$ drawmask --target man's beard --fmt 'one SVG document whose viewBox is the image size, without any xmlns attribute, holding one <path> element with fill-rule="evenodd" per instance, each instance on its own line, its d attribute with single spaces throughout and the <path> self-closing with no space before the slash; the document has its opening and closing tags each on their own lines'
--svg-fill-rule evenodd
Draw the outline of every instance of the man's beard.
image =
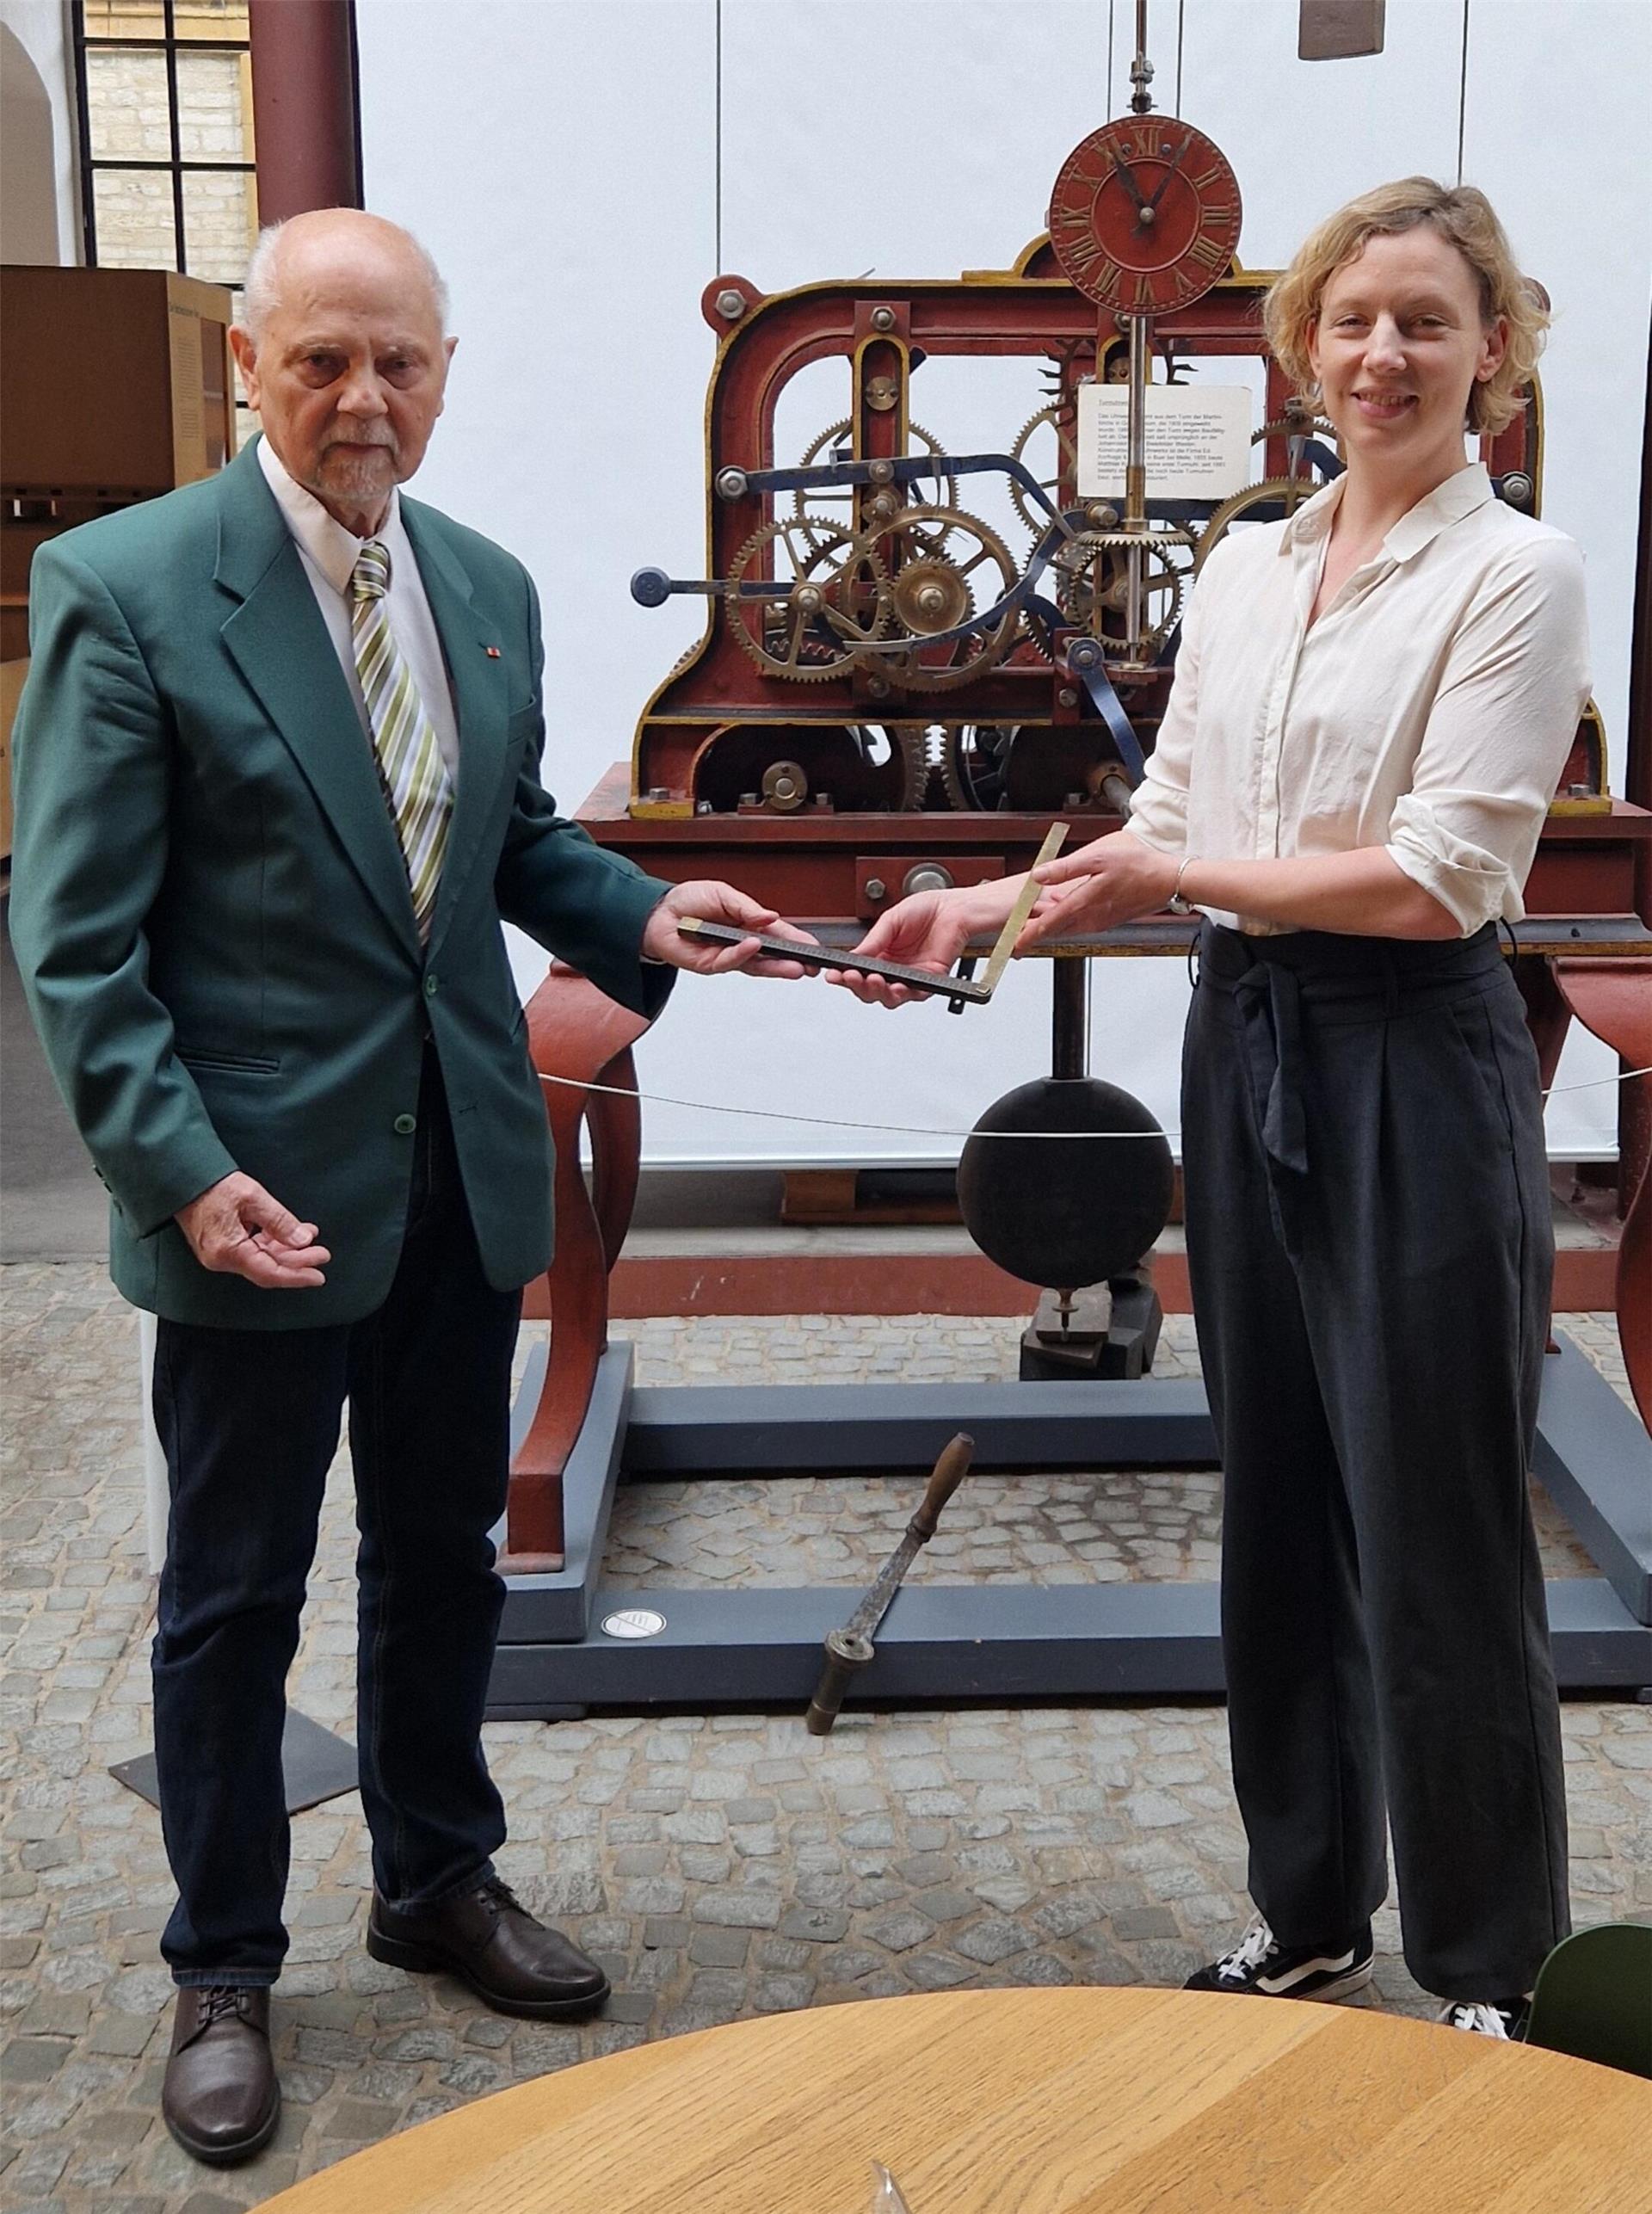
<svg viewBox="0 0 1652 2214">
<path fill-rule="evenodd" d="M 348 451 L 338 444 L 324 448 L 318 459 L 315 481 L 308 489 L 339 497 L 373 500 L 385 496 L 398 481 L 395 448 L 388 444 L 373 444 L 367 451 Z"/>
</svg>

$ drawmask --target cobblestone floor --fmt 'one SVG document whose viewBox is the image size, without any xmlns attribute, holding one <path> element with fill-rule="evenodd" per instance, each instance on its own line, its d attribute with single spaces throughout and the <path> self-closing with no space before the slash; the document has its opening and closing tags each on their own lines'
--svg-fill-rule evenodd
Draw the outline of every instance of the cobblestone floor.
<svg viewBox="0 0 1652 2214">
<path fill-rule="evenodd" d="M 90 1265 L 0 1271 L 9 1455 L 0 1598 L 9 1842 L 0 1887 L 0 2058 L 9 2111 L 0 2196 L 13 2214 L 225 2214 L 407 2124 L 537 2073 L 650 2038 L 771 2010 L 963 1983 L 1175 1982 L 1244 1919 L 1242 1842 L 1231 1804 L 1221 1711 L 1187 1706 L 846 1717 L 828 1741 L 808 1739 L 798 1718 L 732 1715 L 490 1725 L 488 1748 L 513 1821 L 502 1872 L 607 1961 L 616 1994 L 601 2021 L 569 2030 L 494 2017 L 448 1980 L 410 1978 L 371 1962 L 360 1947 L 368 1864 L 353 1799 L 298 1817 L 289 1909 L 295 1940 L 274 2008 L 287 2109 L 273 2148 L 244 2170 L 206 2172 L 175 2149 L 156 2116 L 171 1989 L 154 1946 L 171 1895 L 155 1814 L 106 1773 L 146 1742 L 151 1582 L 145 1570 L 133 1323 Z M 932 1566 L 948 1577 L 1096 1581 L 1209 1573 L 1218 1535 L 1211 1478 L 975 1478 L 953 1504 Z M 623 1492 L 611 1561 L 626 1579 L 857 1581 L 910 1510 L 868 1479 L 718 1487 L 657 1486 Z M 640 1381 L 994 1377 L 1014 1372 L 1013 1332 L 966 1318 L 724 1320 L 634 1323 Z M 1652 1907 L 1652 1708 L 1591 1701 L 1565 1706 L 1576 1918 L 1586 1921 Z M 346 1471 L 336 1469 L 293 1696 L 305 1713 L 348 1730 L 353 1661 L 352 1531 Z M 1376 2004 L 1411 2012 L 1427 2005 L 1403 1970 L 1392 1900 L 1379 1920 Z M 1567 1326 L 1622 1388 L 1611 1319 L 1576 1317 Z M 1575 1544 L 1543 1505 L 1549 1573 L 1580 1572 Z M 1186 1322 L 1171 1322 L 1160 1372 L 1196 1366 Z"/>
</svg>

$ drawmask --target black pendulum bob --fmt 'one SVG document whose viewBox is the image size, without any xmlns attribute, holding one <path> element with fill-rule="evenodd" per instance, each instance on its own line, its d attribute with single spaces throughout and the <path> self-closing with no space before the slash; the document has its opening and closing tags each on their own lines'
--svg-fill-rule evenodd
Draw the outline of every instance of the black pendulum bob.
<svg viewBox="0 0 1652 2214">
<path fill-rule="evenodd" d="M 1037 1311 L 1021 1339 L 1021 1379 L 1138 1377 L 1150 1369 L 1163 1315 L 1143 1263 L 1169 1216 L 1174 1188 L 1173 1154 L 1160 1126 L 1144 1106 L 1125 1090 L 1087 1074 L 1087 963 L 1082 957 L 1052 959 L 1054 988 L 1052 1074 L 1008 1092 L 979 1118 L 960 1157 L 956 1186 L 963 1220 L 980 1249 L 1003 1270 L 1041 1289 Z"/>
</svg>

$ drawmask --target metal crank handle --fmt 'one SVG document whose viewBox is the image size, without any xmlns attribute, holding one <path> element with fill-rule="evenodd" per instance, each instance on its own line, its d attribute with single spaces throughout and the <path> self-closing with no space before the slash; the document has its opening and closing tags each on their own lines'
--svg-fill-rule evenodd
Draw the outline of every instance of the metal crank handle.
<svg viewBox="0 0 1652 2214">
<path fill-rule="evenodd" d="M 650 566 L 638 570 L 630 581 L 631 595 L 638 604 L 650 608 L 660 607 L 673 595 L 728 597 L 730 590 L 725 580 L 671 578 L 663 570 Z M 770 600 L 785 598 L 792 588 L 786 581 L 758 580 L 741 585 L 737 596 L 742 599 Z"/>
<path fill-rule="evenodd" d="M 663 570 L 656 567 L 644 567 L 636 571 L 629 582 L 632 600 L 644 607 L 656 607 L 663 605 L 674 594 L 717 595 L 722 588 L 716 583 L 706 580 L 674 580 Z"/>
<path fill-rule="evenodd" d="M 922 1502 L 908 1527 L 925 1543 L 934 1534 L 941 1512 L 970 1469 L 976 1443 L 970 1434 L 960 1433 L 954 1435 L 936 1462 Z"/>
<path fill-rule="evenodd" d="M 833 1630 L 824 1640 L 826 1662 L 804 1718 L 809 1734 L 823 1736 L 831 1731 L 853 1679 L 873 1659 L 874 1650 L 872 1639 Z"/>
</svg>

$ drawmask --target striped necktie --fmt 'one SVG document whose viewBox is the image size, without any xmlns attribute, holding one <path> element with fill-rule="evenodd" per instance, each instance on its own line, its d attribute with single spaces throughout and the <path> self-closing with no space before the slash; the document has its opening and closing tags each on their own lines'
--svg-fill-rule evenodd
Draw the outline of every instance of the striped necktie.
<svg viewBox="0 0 1652 2214">
<path fill-rule="evenodd" d="M 403 851 L 421 940 L 428 940 L 439 889 L 453 799 L 452 787 L 433 725 L 391 629 L 386 598 L 391 564 L 384 544 L 371 540 L 362 546 L 351 577 L 351 617 L 355 663 L 369 720 L 382 783 Z"/>
</svg>

